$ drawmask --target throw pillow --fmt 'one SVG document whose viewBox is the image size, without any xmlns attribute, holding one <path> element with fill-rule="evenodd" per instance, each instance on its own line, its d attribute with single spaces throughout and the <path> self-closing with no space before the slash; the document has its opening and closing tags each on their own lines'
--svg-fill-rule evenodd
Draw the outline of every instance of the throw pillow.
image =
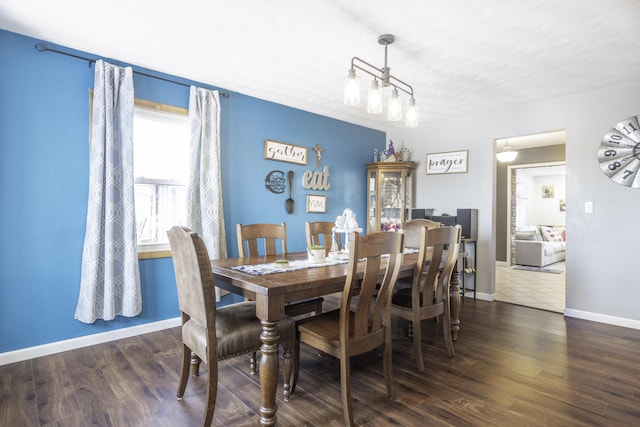
<svg viewBox="0 0 640 427">
<path fill-rule="evenodd" d="M 555 231 L 561 236 L 561 241 L 566 241 L 566 228 L 563 226 L 558 226 L 554 227 Z"/>
<path fill-rule="evenodd" d="M 540 226 L 540 228 L 544 240 L 552 242 L 562 242 L 562 235 L 555 230 L 554 228 L 546 226 Z"/>
<path fill-rule="evenodd" d="M 539 235 L 537 231 L 532 230 L 530 231 L 516 231 L 516 232 L 515 236 L 516 240 L 541 240 Z"/>
</svg>

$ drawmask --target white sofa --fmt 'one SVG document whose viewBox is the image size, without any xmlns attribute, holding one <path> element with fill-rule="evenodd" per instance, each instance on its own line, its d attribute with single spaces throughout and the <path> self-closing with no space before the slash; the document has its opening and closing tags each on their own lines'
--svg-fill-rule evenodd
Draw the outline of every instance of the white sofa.
<svg viewBox="0 0 640 427">
<path fill-rule="evenodd" d="M 566 251 L 565 232 L 563 227 L 557 226 L 553 227 L 547 226 L 528 226 L 520 228 L 516 231 L 515 248 L 515 264 L 542 267 L 561 261 L 565 261 Z"/>
</svg>

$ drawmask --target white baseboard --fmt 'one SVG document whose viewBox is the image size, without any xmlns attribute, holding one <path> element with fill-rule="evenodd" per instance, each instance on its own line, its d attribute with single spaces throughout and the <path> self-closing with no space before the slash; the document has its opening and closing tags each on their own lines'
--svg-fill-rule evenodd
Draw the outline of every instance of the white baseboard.
<svg viewBox="0 0 640 427">
<path fill-rule="evenodd" d="M 486 293 L 476 292 L 476 298 L 481 300 L 490 301 L 492 301 L 491 302 L 495 300 L 495 294 L 490 294 Z"/>
<path fill-rule="evenodd" d="M 568 317 L 572 317 L 607 324 L 640 330 L 640 321 L 632 319 L 618 317 L 574 309 L 566 308 L 564 311 L 564 315 Z"/>
<path fill-rule="evenodd" d="M 632 319 L 624 318 L 579 310 L 565 308 L 564 312 L 564 316 L 577 318 L 607 324 L 640 330 L 640 321 Z M 482 300 L 491 301 L 495 301 L 495 294 L 478 293 L 476 293 L 476 298 Z M 473 294 L 467 291 L 467 296 L 469 297 Z"/>
<path fill-rule="evenodd" d="M 36 346 L 3 353 L 0 353 L 0 366 L 25 360 L 89 346 L 148 333 L 180 326 L 181 322 L 181 317 L 174 318 L 116 330 L 84 336 L 67 340 Z"/>
</svg>

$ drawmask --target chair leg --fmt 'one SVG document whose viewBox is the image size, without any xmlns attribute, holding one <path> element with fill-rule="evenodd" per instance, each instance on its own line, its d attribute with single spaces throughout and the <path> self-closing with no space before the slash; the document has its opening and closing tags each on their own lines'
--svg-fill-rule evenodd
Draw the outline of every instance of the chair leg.
<svg viewBox="0 0 640 427">
<path fill-rule="evenodd" d="M 291 385 L 291 389 L 290 393 L 293 394 L 295 391 L 298 379 L 300 363 L 300 341 L 298 335 L 295 340 L 293 354 L 293 379 Z"/>
<path fill-rule="evenodd" d="M 446 347 L 447 351 L 449 357 L 455 357 L 455 351 L 453 342 L 452 337 L 450 322 L 450 312 L 446 311 L 445 312 L 442 317 L 443 319 L 442 323 L 443 325 L 443 333 Z"/>
<path fill-rule="evenodd" d="M 424 364 L 421 337 L 422 339 L 421 324 L 421 320 L 418 318 L 413 322 L 413 337 L 414 349 L 416 360 L 417 370 L 420 372 L 424 372 Z"/>
<path fill-rule="evenodd" d="M 214 414 L 217 396 L 217 389 L 218 373 L 217 358 L 209 361 L 208 383 L 207 398 L 206 403 L 204 420 L 203 427 L 209 427 L 211 426 Z"/>
<path fill-rule="evenodd" d="M 201 361 L 201 359 L 193 352 L 191 352 L 191 366 L 190 370 L 192 376 L 199 376 L 199 369 Z"/>
<path fill-rule="evenodd" d="M 182 400 L 185 391 L 189 376 L 190 368 L 191 354 L 191 350 L 187 346 L 183 344 L 183 348 L 182 353 L 183 354 L 181 368 L 180 378 L 179 385 L 177 393 L 177 400 Z"/>
<path fill-rule="evenodd" d="M 257 370 L 256 356 L 256 352 L 252 352 L 250 356 L 250 371 L 251 375 L 255 375 Z"/>
<path fill-rule="evenodd" d="M 284 400 L 289 402 L 291 391 L 291 384 L 292 364 L 294 363 L 292 360 L 291 349 L 296 345 L 293 343 L 287 343 L 282 347 L 284 347 L 283 356 L 283 369 L 284 383 L 283 388 Z"/>
<path fill-rule="evenodd" d="M 352 413 L 352 409 L 350 387 L 350 357 L 343 355 L 340 360 L 341 386 L 343 409 L 345 424 L 347 426 L 355 426 Z"/>
<path fill-rule="evenodd" d="M 396 395 L 395 388 L 395 383 L 393 379 L 392 349 L 392 341 L 391 332 L 387 324 L 385 334 L 384 352 L 383 359 L 383 368 L 387 387 L 388 395 L 390 398 L 394 399 Z"/>
</svg>

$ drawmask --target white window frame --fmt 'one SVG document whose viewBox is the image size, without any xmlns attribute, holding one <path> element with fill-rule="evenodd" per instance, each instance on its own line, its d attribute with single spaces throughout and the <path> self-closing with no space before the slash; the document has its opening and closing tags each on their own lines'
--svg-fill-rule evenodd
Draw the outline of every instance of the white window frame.
<svg viewBox="0 0 640 427">
<path fill-rule="evenodd" d="M 156 186 L 156 194 L 161 193 L 157 196 L 156 209 L 156 213 L 161 216 L 168 215 L 168 209 L 162 207 L 162 203 L 168 203 L 169 197 L 169 191 L 171 186 L 181 186 L 186 188 L 186 182 L 187 178 L 185 175 L 184 180 L 158 179 L 139 177 L 135 177 L 135 184 L 144 184 Z M 139 258 L 153 258 L 166 257 L 170 256 L 169 245 L 168 240 L 158 243 L 156 240 L 151 243 L 146 243 L 138 241 L 138 246 Z M 160 103 L 139 99 L 135 99 L 135 110 L 144 109 L 174 115 L 178 115 L 188 117 L 188 109 Z M 158 219 L 159 224 L 163 224 L 163 218 Z M 185 144 L 188 150 L 189 143 L 188 139 Z M 162 232 L 158 229 L 158 235 Z M 134 135 L 134 146 L 135 144 L 135 133 Z"/>
</svg>

